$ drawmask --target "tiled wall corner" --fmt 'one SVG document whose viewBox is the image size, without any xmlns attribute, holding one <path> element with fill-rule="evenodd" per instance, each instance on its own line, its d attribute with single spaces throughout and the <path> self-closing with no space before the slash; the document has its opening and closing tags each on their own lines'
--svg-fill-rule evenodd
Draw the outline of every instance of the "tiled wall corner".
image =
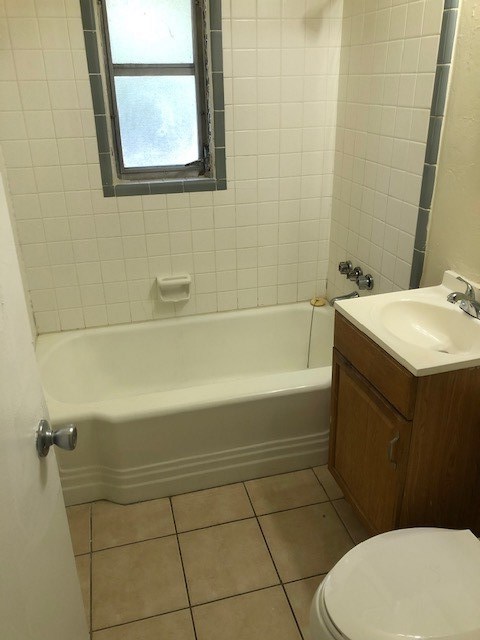
<svg viewBox="0 0 480 640">
<path fill-rule="evenodd" d="M 420 200 L 420 207 L 418 215 L 411 275 L 409 284 L 410 288 L 416 288 L 420 286 L 425 258 L 427 233 L 436 178 L 438 158 L 448 93 L 448 87 L 453 55 L 458 18 L 459 0 L 445 0 L 439 46 L 427 141 Z"/>
<path fill-rule="evenodd" d="M 20 0 L 6 2 L 0 20 L 3 36 L 0 63 L 1 100 L 0 140 L 8 168 L 8 178 L 37 326 L 39 333 L 143 320 L 166 316 L 218 311 L 302 300 L 325 292 L 330 226 L 342 9 L 342 0 L 223 1 L 224 88 L 228 189 L 214 192 L 142 194 L 125 197 L 104 197 L 96 135 L 99 126 L 94 117 L 79 1 L 75 0 Z M 195 280 L 191 302 L 177 306 L 159 304 L 154 285 L 156 274 L 189 271 Z"/>
<path fill-rule="evenodd" d="M 417 214 L 422 192 L 422 208 L 433 184 L 434 169 L 429 169 L 422 188 L 426 153 L 432 153 L 438 131 L 430 119 L 439 50 L 449 51 L 448 43 L 440 36 L 444 5 L 442 0 L 380 0 L 373 2 L 345 1 L 340 71 L 340 81 L 330 256 L 328 279 L 330 296 L 352 290 L 352 284 L 337 272 L 339 260 L 350 259 L 375 277 L 375 293 L 409 288 L 412 274 L 421 272 L 424 230 L 417 227 L 425 222 L 426 214 Z M 429 125 L 433 138 L 428 137 Z M 427 150 L 427 137 L 431 143 Z"/>
</svg>

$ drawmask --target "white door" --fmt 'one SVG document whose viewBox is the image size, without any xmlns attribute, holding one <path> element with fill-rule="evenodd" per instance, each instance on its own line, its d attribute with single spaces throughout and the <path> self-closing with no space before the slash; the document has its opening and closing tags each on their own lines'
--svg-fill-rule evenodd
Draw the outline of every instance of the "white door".
<svg viewBox="0 0 480 640">
<path fill-rule="evenodd" d="M 0 639 L 5 640 L 87 640 L 88 634 L 55 457 L 52 450 L 46 459 L 39 460 L 35 447 L 35 432 L 39 419 L 48 418 L 37 369 L 32 339 L 0 167 Z"/>
</svg>

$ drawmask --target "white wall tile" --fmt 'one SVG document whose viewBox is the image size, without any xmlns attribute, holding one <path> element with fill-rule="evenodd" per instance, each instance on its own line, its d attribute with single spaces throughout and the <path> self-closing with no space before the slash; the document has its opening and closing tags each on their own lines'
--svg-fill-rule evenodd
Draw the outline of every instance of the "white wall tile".
<svg viewBox="0 0 480 640">
<path fill-rule="evenodd" d="M 223 2 L 228 184 L 227 192 L 115 198 L 102 197 L 78 1 L 70 0 L 5 0 L 7 50 L 0 51 L 0 81 L 9 82 L 2 92 L 0 138 L 6 141 L 5 151 L 11 172 L 11 185 L 30 286 L 36 292 L 36 316 L 39 332 L 135 321 L 177 314 L 181 315 L 287 302 L 324 293 L 329 224 L 320 226 L 318 221 L 330 219 L 334 140 L 342 10 L 342 0 L 328 0 L 319 16 L 317 0 L 250 0 L 240 3 Z M 190 304 L 164 307 L 150 297 L 154 275 L 173 271 L 191 272 L 196 286 Z"/>
<path fill-rule="evenodd" d="M 421 183 L 443 4 L 442 0 L 385 0 L 361 3 L 356 0 L 346 0 L 344 4 L 344 36 L 341 50 L 338 111 L 330 252 L 328 271 L 328 293 L 334 295 L 352 290 L 351 283 L 338 273 L 337 265 L 340 260 L 348 259 L 376 275 L 375 293 L 408 288 Z M 359 161 L 365 156 L 367 161 L 363 167 Z"/>
</svg>

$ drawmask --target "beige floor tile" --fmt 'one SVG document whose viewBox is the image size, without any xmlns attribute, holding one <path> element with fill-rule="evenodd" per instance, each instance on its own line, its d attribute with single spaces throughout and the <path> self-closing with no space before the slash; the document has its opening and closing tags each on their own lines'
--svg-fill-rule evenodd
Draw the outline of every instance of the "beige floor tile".
<svg viewBox="0 0 480 640">
<path fill-rule="evenodd" d="M 87 622 L 88 628 L 90 628 L 90 555 L 77 556 L 75 559 L 78 577 L 80 584 Z"/>
<path fill-rule="evenodd" d="M 333 501 L 332 503 L 334 507 L 355 543 L 355 545 L 367 539 L 373 535 L 368 530 L 358 517 L 348 502 L 344 499 Z"/>
<path fill-rule="evenodd" d="M 188 601 L 177 543 L 175 535 L 96 552 L 92 555 L 92 605 L 93 627 L 96 630 L 188 607 Z"/>
<path fill-rule="evenodd" d="M 277 568 L 283 581 L 287 582 L 320 574 L 327 573 L 333 566 L 353 545 L 349 536 L 336 512 L 329 502 L 264 516 L 260 516 L 259 520 Z"/>
<path fill-rule="evenodd" d="M 185 533 L 179 535 L 183 561 L 192 604 L 199 604 L 276 584 L 278 583 L 278 578 L 260 530 L 255 518 Z"/>
<path fill-rule="evenodd" d="M 76 556 L 90 552 L 90 516 L 91 504 L 85 504 L 83 505 L 71 506 L 66 509 L 73 549 Z"/>
<path fill-rule="evenodd" d="M 312 640 L 309 631 L 309 623 L 310 607 L 314 594 L 322 580 L 324 576 L 317 576 L 310 578 L 291 583 L 285 585 L 287 595 L 302 633 L 304 640 Z"/>
<path fill-rule="evenodd" d="M 239 483 L 172 497 L 172 503 L 178 531 L 185 531 L 228 522 L 250 517 L 254 515 L 243 484 Z"/>
<path fill-rule="evenodd" d="M 193 611 L 198 640 L 302 640 L 282 588 L 277 586 L 268 589 L 238 596 L 196 607 Z"/>
<path fill-rule="evenodd" d="M 93 640 L 195 640 L 195 636 L 190 612 L 187 608 L 184 610 L 127 624 L 96 632 L 93 633 Z"/>
<path fill-rule="evenodd" d="M 263 478 L 246 482 L 246 486 L 256 513 L 265 514 L 280 510 L 298 507 L 328 500 L 328 496 L 320 485 L 312 470 L 308 469 L 300 471 Z"/>
<path fill-rule="evenodd" d="M 323 465 L 325 466 L 320 466 L 313 469 L 317 477 L 321 483 L 327 494 L 330 500 L 335 500 L 343 497 L 343 493 L 341 489 L 333 477 L 329 470 L 327 465 Z"/>
<path fill-rule="evenodd" d="M 169 499 L 164 498 L 127 505 L 121 505 L 106 501 L 95 502 L 92 506 L 92 547 L 94 551 L 106 548 L 150 539 L 175 533 L 175 529 Z"/>
</svg>

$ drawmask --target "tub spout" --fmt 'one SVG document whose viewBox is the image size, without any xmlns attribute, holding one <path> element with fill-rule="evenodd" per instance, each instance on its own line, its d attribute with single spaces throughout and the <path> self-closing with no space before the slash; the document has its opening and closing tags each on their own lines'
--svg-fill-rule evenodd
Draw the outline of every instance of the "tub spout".
<svg viewBox="0 0 480 640">
<path fill-rule="evenodd" d="M 335 302 L 337 301 L 360 297 L 358 292 L 356 291 L 351 291 L 353 292 L 347 294 L 334 297 L 330 300 L 329 304 L 333 307 Z"/>
</svg>

